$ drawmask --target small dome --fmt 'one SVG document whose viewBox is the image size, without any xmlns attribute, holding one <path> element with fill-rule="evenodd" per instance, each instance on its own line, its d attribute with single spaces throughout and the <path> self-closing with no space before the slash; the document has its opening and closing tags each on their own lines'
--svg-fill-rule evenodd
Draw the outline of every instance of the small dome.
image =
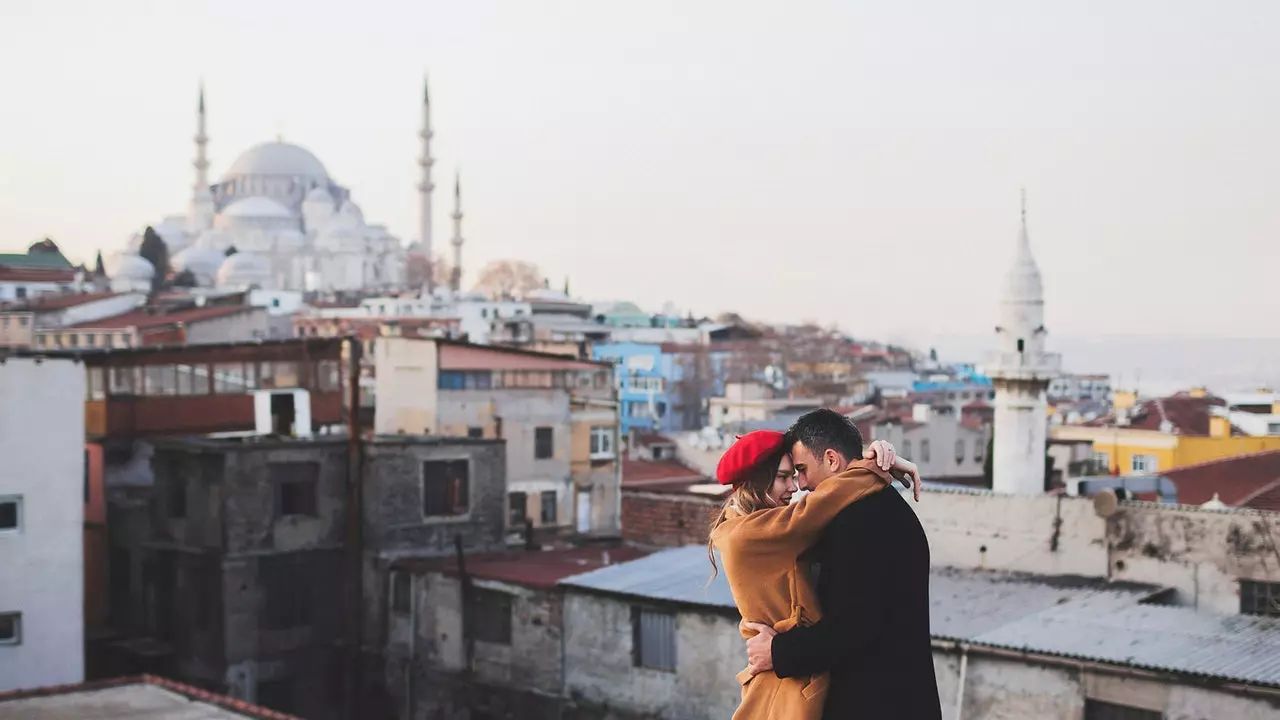
<svg viewBox="0 0 1280 720">
<path fill-rule="evenodd" d="M 186 216 L 177 215 L 165 217 L 159 224 L 154 226 L 154 230 L 160 235 L 171 255 L 178 253 L 189 247 L 194 239 L 187 230 L 187 220 Z"/>
<path fill-rule="evenodd" d="M 325 204 L 331 206 L 335 203 L 331 194 L 325 186 L 317 186 L 309 191 L 305 198 L 305 202 L 309 204 Z"/>
<path fill-rule="evenodd" d="M 332 252 L 350 252 L 363 250 L 364 242 L 360 233 L 345 224 L 333 223 L 322 231 L 316 239 L 315 248 Z"/>
<path fill-rule="evenodd" d="M 155 268 L 149 261 L 136 254 L 128 253 L 116 253 L 106 264 L 106 269 L 109 277 L 113 279 L 150 281 L 155 275 Z"/>
<path fill-rule="evenodd" d="M 197 247 L 215 249 L 220 253 L 224 253 L 233 243 L 232 237 L 226 231 L 216 228 L 203 231 L 194 245 Z"/>
<path fill-rule="evenodd" d="M 190 271 L 196 278 L 198 283 L 203 286 L 212 285 L 220 267 L 227 259 L 224 252 L 213 248 L 195 245 L 180 252 L 171 258 L 171 266 L 174 272 Z"/>
<path fill-rule="evenodd" d="M 228 218 L 247 218 L 292 219 L 293 215 L 287 208 L 275 201 L 265 197 L 255 196 L 237 200 L 222 210 L 221 215 Z"/>
<path fill-rule="evenodd" d="M 339 212 L 342 216 L 356 221 L 356 224 L 364 225 L 364 217 L 360 208 L 352 201 L 349 200 L 342 205 Z"/>
<path fill-rule="evenodd" d="M 321 181 L 328 181 L 327 172 L 322 163 L 309 151 L 299 146 L 281 141 L 258 144 L 243 152 L 232 164 L 224 176 L 224 180 L 239 176 L 270 176 L 301 177 Z"/>
<path fill-rule="evenodd" d="M 275 244 L 278 251 L 291 251 L 303 249 L 306 243 L 306 239 L 301 231 L 294 229 L 286 229 L 275 234 Z"/>
<path fill-rule="evenodd" d="M 271 270 L 267 262 L 255 254 L 247 252 L 239 252 L 226 258 L 218 270 L 216 276 L 216 282 L 218 286 L 244 287 L 253 286 L 264 287 L 271 279 Z"/>
</svg>

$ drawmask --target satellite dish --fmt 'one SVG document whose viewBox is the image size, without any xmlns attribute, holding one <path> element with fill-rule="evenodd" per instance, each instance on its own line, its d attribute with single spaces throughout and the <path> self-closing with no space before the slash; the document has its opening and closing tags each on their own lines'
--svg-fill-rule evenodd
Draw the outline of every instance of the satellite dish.
<svg viewBox="0 0 1280 720">
<path fill-rule="evenodd" d="M 1117 512 L 1119 504 L 1119 500 L 1115 491 L 1110 488 L 1104 488 L 1094 496 L 1093 501 L 1095 511 L 1101 518 L 1109 518 Z"/>
</svg>

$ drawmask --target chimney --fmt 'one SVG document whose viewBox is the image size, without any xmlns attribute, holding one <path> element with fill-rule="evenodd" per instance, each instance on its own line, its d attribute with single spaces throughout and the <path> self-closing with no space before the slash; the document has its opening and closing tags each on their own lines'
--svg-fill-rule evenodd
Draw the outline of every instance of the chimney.
<svg viewBox="0 0 1280 720">
<path fill-rule="evenodd" d="M 1228 418 L 1214 415 L 1209 417 L 1209 435 L 1213 438 L 1223 438 L 1230 437 L 1231 433 L 1231 425 Z"/>
</svg>

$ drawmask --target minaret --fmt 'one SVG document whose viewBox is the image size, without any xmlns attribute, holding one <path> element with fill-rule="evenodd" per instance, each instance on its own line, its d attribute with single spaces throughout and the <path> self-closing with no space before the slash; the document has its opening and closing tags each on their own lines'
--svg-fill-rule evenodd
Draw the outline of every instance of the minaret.
<svg viewBox="0 0 1280 720">
<path fill-rule="evenodd" d="M 1021 225 L 1012 266 L 1005 277 L 1001 305 L 1000 324 L 996 329 L 999 350 L 989 358 L 985 368 L 995 387 L 993 467 L 993 491 L 1007 494 L 1039 494 L 1045 491 L 1045 462 L 1048 419 L 1046 393 L 1050 380 L 1060 373 L 1061 356 L 1044 352 L 1045 335 L 1041 276 L 1031 251 L 1026 219 L 1025 190 L 1022 197 Z"/>
<path fill-rule="evenodd" d="M 421 154 L 418 160 L 421 170 L 421 179 L 418 185 L 420 205 L 420 216 L 419 239 L 423 253 L 431 264 L 435 263 L 432 241 L 432 208 L 431 199 L 434 186 L 431 180 L 431 168 L 434 162 L 430 152 L 430 142 L 433 134 L 431 129 L 429 95 L 427 84 L 424 78 L 423 113 L 423 123 L 419 135 L 421 142 Z M 432 287 L 432 275 L 428 273 L 428 290 Z"/>
<path fill-rule="evenodd" d="M 203 82 L 200 83 L 197 118 L 197 132 L 195 136 L 196 154 L 192 164 L 195 169 L 195 178 L 188 218 L 189 231 L 198 233 L 211 227 L 214 211 L 214 202 L 209 187 L 207 172 L 210 164 L 206 154 L 208 139 L 206 128 L 206 117 Z"/>
<path fill-rule="evenodd" d="M 452 215 L 453 223 L 453 235 L 451 243 L 453 250 L 453 263 L 450 281 L 451 290 L 455 293 L 459 292 L 462 270 L 462 246 L 464 242 L 461 229 L 463 216 L 460 195 L 460 174 L 455 174 L 455 201 Z"/>
</svg>

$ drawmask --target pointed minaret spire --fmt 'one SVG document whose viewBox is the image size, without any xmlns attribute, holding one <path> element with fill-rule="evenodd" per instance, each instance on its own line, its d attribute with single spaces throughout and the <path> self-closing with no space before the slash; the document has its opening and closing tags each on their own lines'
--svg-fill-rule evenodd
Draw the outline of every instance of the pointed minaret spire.
<svg viewBox="0 0 1280 720">
<path fill-rule="evenodd" d="M 207 190 L 208 184 L 207 171 L 209 167 L 209 163 L 206 152 L 208 139 L 206 132 L 206 116 L 203 80 L 199 88 L 197 122 L 197 132 L 194 138 L 196 146 L 196 154 L 193 164 L 196 172 L 194 185 L 193 189 L 198 192 L 202 189 Z"/>
<path fill-rule="evenodd" d="M 455 201 L 452 216 L 454 229 L 451 242 L 453 250 L 453 264 L 450 282 L 451 288 L 455 293 L 459 291 L 462 271 L 462 258 L 461 254 L 463 245 L 462 226 L 463 213 L 461 204 L 460 183 L 460 172 L 455 172 Z"/>
<path fill-rule="evenodd" d="M 421 154 L 417 160 L 422 174 L 418 185 L 420 208 L 419 239 L 423 253 L 432 263 L 435 259 L 432 241 L 432 193 L 434 186 L 431 180 L 431 169 L 434 162 L 430 152 L 430 143 L 433 134 L 430 121 L 429 89 L 424 76 L 424 85 L 422 115 L 422 128 L 419 132 L 421 143 Z M 431 278 L 429 273 L 428 284 L 430 290 Z"/>
</svg>

